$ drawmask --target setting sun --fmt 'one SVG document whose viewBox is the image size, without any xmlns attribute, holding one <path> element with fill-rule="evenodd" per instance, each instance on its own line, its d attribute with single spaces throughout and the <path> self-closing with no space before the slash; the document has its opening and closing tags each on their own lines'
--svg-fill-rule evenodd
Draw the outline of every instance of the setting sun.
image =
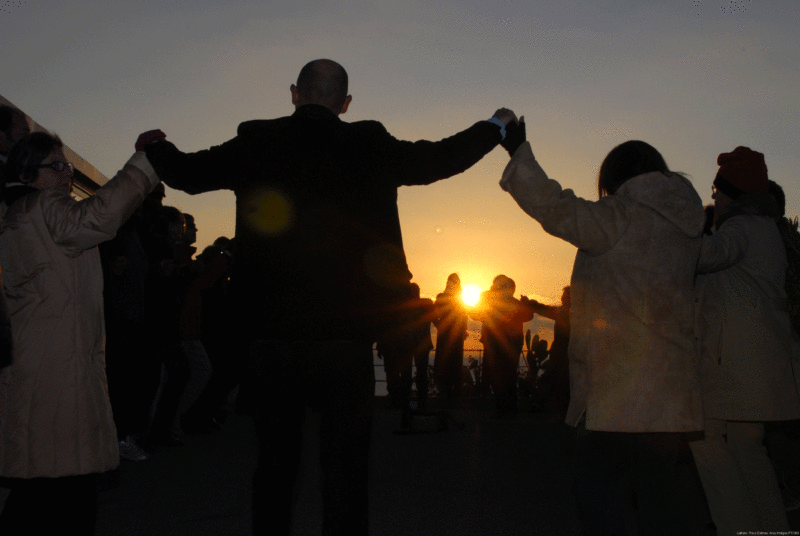
<svg viewBox="0 0 800 536">
<path fill-rule="evenodd" d="M 480 297 L 481 290 L 478 286 L 474 285 L 467 285 L 463 287 L 462 294 L 462 299 L 467 305 L 473 306 L 477 303 Z"/>
</svg>

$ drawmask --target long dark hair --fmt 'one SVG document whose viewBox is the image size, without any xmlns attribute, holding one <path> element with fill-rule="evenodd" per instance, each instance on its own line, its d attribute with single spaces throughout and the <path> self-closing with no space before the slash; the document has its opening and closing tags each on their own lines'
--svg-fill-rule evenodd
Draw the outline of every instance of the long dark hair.
<svg viewBox="0 0 800 536">
<path fill-rule="evenodd" d="M 645 173 L 657 171 L 667 174 L 671 173 L 662 156 L 655 148 L 645 142 L 637 140 L 630 140 L 619 145 L 610 151 L 601 165 L 598 177 L 598 193 L 600 198 L 614 194 L 622 184 L 632 178 Z"/>
</svg>

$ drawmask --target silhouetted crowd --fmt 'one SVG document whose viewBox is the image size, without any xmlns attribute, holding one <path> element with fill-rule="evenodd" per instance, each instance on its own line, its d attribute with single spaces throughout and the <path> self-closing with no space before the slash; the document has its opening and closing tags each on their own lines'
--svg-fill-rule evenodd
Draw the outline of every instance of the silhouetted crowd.
<svg viewBox="0 0 800 536">
<path fill-rule="evenodd" d="M 444 140 L 408 142 L 393 138 L 378 121 L 341 121 L 352 101 L 345 69 L 333 60 L 315 60 L 304 66 L 291 90 L 292 116 L 243 122 L 232 140 L 199 152 L 183 153 L 158 129 L 139 135 L 134 154 L 114 177 L 83 201 L 70 196 L 74 170 L 57 135 L 29 131 L 25 117 L 14 108 L 0 108 L 2 183 L 0 233 L 0 485 L 10 490 L 0 518 L 1 534 L 94 533 L 98 475 L 117 467 L 121 458 L 143 462 L 161 447 L 180 447 L 183 434 L 207 434 L 221 428 L 224 404 L 239 384 L 237 403 L 252 416 L 259 443 L 258 464 L 253 480 L 253 534 L 290 534 L 307 406 L 319 413 L 324 535 L 367 536 L 369 461 L 375 387 L 373 348 L 383 358 L 390 401 L 400 412 L 400 433 L 414 433 L 414 417 L 427 415 L 431 391 L 448 401 L 492 393 L 498 419 L 518 415 L 521 389 L 531 397 L 531 408 L 556 413 L 575 431 L 573 496 L 584 534 L 678 535 L 692 532 L 675 475 L 679 454 L 689 444 L 718 534 L 789 530 L 784 501 L 767 447 L 772 429 L 800 419 L 798 318 L 800 246 L 797 220 L 786 219 L 782 188 L 769 179 L 763 154 L 743 146 L 719 155 L 712 185 L 714 205 L 705 209 L 691 181 L 670 169 L 655 147 L 634 139 L 612 148 L 599 167 L 597 201 L 582 199 L 547 176 L 527 139 L 525 120 L 505 108 Z M 499 184 L 544 230 L 578 248 L 569 284 L 556 307 L 515 295 L 515 281 L 499 274 L 474 307 L 464 305 L 459 275 L 451 274 L 436 300 L 422 298 L 406 261 L 397 204 L 398 187 L 430 184 L 464 172 L 499 145 L 511 156 Z M 221 237 L 195 257 L 197 228 L 191 215 L 162 204 L 167 186 L 192 194 L 224 189 L 236 194 L 236 237 Z M 481 322 L 482 364 L 476 371 L 463 364 L 469 318 Z M 535 313 L 555 321 L 552 345 L 522 329 Z M 519 374 L 523 354 L 529 373 Z"/>
<path fill-rule="evenodd" d="M 111 403 L 122 457 L 136 461 L 147 459 L 147 451 L 157 447 L 182 446 L 182 433 L 206 433 L 219 429 L 220 408 L 239 381 L 243 366 L 243 353 L 233 340 L 230 309 L 229 278 L 233 255 L 233 242 L 221 236 L 194 258 L 197 229 L 192 216 L 162 203 L 166 193 L 160 184 L 144 200 L 141 206 L 119 230 L 114 238 L 99 245 L 103 270 L 106 338 L 106 365 Z"/>
</svg>

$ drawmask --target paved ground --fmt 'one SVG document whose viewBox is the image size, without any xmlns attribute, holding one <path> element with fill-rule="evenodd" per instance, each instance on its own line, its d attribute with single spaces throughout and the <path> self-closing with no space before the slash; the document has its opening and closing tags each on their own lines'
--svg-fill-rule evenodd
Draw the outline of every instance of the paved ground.
<svg viewBox="0 0 800 536">
<path fill-rule="evenodd" d="M 522 535 L 534 534 L 567 536 L 580 534 L 570 497 L 572 431 L 549 414 L 522 412 L 514 419 L 495 420 L 490 407 L 463 407 L 450 411 L 454 418 L 465 423 L 462 430 L 452 424 L 446 432 L 394 435 L 400 415 L 384 407 L 385 400 L 377 399 L 371 491 L 371 533 L 377 536 Z M 248 535 L 250 512 L 250 479 L 255 465 L 256 447 L 249 419 L 231 414 L 223 430 L 207 437 L 189 438 L 185 447 L 155 453 L 147 463 L 124 462 L 115 478 L 106 481 L 110 488 L 101 493 L 97 535 Z M 317 482 L 320 476 L 313 438 L 315 419 L 312 414 L 307 427 L 306 460 L 300 490 L 295 535 L 319 535 L 321 509 Z M 687 463 L 684 468 L 687 497 L 694 497 L 692 513 L 698 535 L 714 534 L 705 527 L 707 519 L 705 503 L 692 466 Z M 436 428 L 432 419 L 419 423 L 421 428 Z"/>
<path fill-rule="evenodd" d="M 490 406 L 475 403 L 449 411 L 454 418 L 464 423 L 463 430 L 453 425 L 445 432 L 398 435 L 392 433 L 399 423 L 399 414 L 385 407 L 385 399 L 377 398 L 371 486 L 371 533 L 375 536 L 497 536 L 546 535 L 570 536 L 580 534 L 569 491 L 573 442 L 572 431 L 549 414 L 522 412 L 514 419 L 494 419 Z M 256 444 L 250 419 L 232 414 L 221 431 L 204 437 L 189 437 L 184 447 L 156 452 L 147 463 L 123 462 L 119 470 L 103 480 L 105 488 L 100 494 L 97 536 L 159 536 L 248 535 L 250 523 L 250 480 L 255 466 Z M 295 535 L 319 535 L 321 508 L 317 483 L 320 476 L 313 433 L 317 421 L 312 414 L 308 421 L 303 474 L 298 496 Z M 705 526 L 709 519 L 704 497 L 690 456 L 681 465 L 682 482 L 695 536 L 713 536 L 714 531 Z M 800 528 L 800 511 L 789 514 L 793 528 Z M 436 428 L 433 419 L 418 424 L 423 428 Z"/>
</svg>

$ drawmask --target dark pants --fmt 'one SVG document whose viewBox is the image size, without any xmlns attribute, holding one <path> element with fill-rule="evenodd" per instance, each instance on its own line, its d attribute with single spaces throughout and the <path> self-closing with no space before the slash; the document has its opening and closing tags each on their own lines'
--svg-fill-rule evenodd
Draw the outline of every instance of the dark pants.
<svg viewBox="0 0 800 536">
<path fill-rule="evenodd" d="M 461 394 L 463 382 L 462 373 L 463 365 L 464 343 L 463 338 L 460 333 L 454 335 L 443 331 L 441 336 L 437 336 L 437 349 L 434 362 L 434 380 L 441 395 L 451 398 L 458 398 Z"/>
<path fill-rule="evenodd" d="M 119 438 L 124 440 L 127 435 L 137 434 L 145 435 L 149 427 L 151 406 L 158 390 L 161 374 L 161 361 L 147 334 L 145 324 L 141 322 L 123 325 L 118 321 L 107 323 L 106 363 L 109 397 Z"/>
<path fill-rule="evenodd" d="M 178 344 L 172 344 L 162 350 L 163 364 L 167 374 L 153 418 L 150 429 L 150 435 L 156 438 L 169 438 L 172 434 L 172 426 L 178 414 L 181 397 L 190 379 L 191 371 L 188 360 Z"/>
<path fill-rule="evenodd" d="M 242 381 L 246 359 L 243 355 L 248 350 L 235 343 L 235 337 L 230 337 L 226 339 L 212 338 L 204 338 L 203 343 L 212 366 L 212 371 L 210 379 L 198 398 L 185 414 L 187 418 L 199 421 L 212 418 L 225 402 L 233 389 Z"/>
<path fill-rule="evenodd" d="M 488 381 L 494 393 L 498 413 L 505 414 L 517 411 L 518 403 L 517 385 L 518 377 L 519 358 L 522 348 L 517 348 L 505 340 L 488 337 L 484 344 L 484 374 L 482 378 L 484 382 Z"/>
<path fill-rule="evenodd" d="M 689 533 L 689 522 L 680 499 L 676 479 L 677 459 L 681 438 L 681 433 L 631 433 L 592 431 L 586 430 L 583 418 L 578 426 L 575 456 L 575 478 L 574 489 L 578 513 L 586 535 L 626 535 L 631 534 L 672 536 Z"/>
<path fill-rule="evenodd" d="M 282 536 L 291 534 L 293 491 L 300 463 L 303 422 L 307 404 L 321 412 L 320 451 L 323 480 L 323 535 L 364 536 L 368 534 L 368 462 L 375 384 L 371 342 L 308 342 L 256 341 L 250 347 L 251 369 L 258 391 L 255 398 L 255 422 L 259 443 L 259 460 L 253 483 L 253 534 Z"/>
<path fill-rule="evenodd" d="M 430 353 L 429 349 L 427 349 L 418 352 L 413 358 L 416 371 L 414 380 L 416 385 L 418 399 L 423 407 L 427 399 L 429 386 L 428 372 Z"/>
<path fill-rule="evenodd" d="M 4 536 L 20 536 L 70 533 L 81 536 L 93 536 L 97 512 L 97 474 L 91 474 L 56 478 L 0 479 L 0 486 L 10 488 L 0 519 L 0 533 Z"/>
</svg>

